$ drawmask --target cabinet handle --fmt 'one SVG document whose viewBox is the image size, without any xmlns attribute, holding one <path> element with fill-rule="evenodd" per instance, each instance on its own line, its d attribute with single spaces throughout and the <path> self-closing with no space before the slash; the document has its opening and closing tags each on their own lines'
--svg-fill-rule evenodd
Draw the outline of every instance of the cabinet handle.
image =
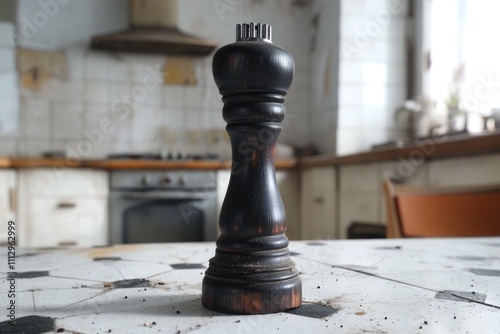
<svg viewBox="0 0 500 334">
<path fill-rule="evenodd" d="M 10 210 L 12 213 L 16 213 L 17 209 L 16 194 L 16 189 L 14 188 L 10 188 L 9 191 L 9 206 Z"/>
<path fill-rule="evenodd" d="M 318 197 L 313 199 L 314 203 L 316 203 L 320 204 L 324 202 L 324 199 L 322 197 Z"/>
<path fill-rule="evenodd" d="M 76 205 L 75 203 L 67 202 L 60 202 L 59 204 L 58 202 L 57 208 L 65 209 L 69 208 L 73 208 L 77 206 Z"/>
<path fill-rule="evenodd" d="M 58 243 L 58 246 L 76 246 L 77 244 L 77 242 L 75 241 L 63 241 Z"/>
</svg>

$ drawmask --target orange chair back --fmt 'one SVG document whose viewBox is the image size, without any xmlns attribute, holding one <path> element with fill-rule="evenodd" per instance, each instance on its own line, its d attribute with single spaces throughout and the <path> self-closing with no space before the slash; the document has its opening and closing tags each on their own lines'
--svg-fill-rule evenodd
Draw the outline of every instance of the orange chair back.
<svg viewBox="0 0 500 334">
<path fill-rule="evenodd" d="M 500 187 L 488 187 L 436 189 L 414 189 L 385 184 L 386 190 L 386 198 L 389 192 L 388 201 L 392 201 L 392 207 L 388 205 L 389 224 L 396 224 L 396 226 L 388 227 L 388 237 L 463 237 L 500 236 Z"/>
</svg>

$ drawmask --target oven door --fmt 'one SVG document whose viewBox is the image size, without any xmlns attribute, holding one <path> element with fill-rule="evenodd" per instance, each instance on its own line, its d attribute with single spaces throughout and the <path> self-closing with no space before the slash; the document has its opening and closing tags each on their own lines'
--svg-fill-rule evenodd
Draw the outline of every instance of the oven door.
<svg viewBox="0 0 500 334">
<path fill-rule="evenodd" d="M 176 242 L 189 242 L 215 240 L 216 232 L 216 204 L 215 199 L 199 193 L 186 191 L 137 191 L 131 192 L 117 191 L 111 193 L 110 222 L 110 232 L 111 244 L 130 243 L 153 243 Z"/>
</svg>

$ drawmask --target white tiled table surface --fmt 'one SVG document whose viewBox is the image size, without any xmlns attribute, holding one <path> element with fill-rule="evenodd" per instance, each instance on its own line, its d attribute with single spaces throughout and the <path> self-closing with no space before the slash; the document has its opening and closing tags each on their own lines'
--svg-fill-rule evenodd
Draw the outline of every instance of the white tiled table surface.
<svg viewBox="0 0 500 334">
<path fill-rule="evenodd" d="M 210 333 L 451 333 L 500 333 L 500 238 L 470 238 L 464 239 L 411 239 L 290 242 L 290 250 L 300 272 L 303 285 L 303 306 L 293 312 L 248 316 L 223 314 L 204 309 L 201 304 L 201 282 L 209 259 L 214 255 L 215 243 L 133 245 L 84 249 L 26 250 L 17 254 L 16 269 L 18 274 L 16 291 L 17 327 L 13 328 L 4 322 L 0 324 L 0 333 L 17 333 L 22 329 L 27 333 L 39 333 L 55 331 L 70 333 L 187 333 L 191 332 Z M 6 270 L 1 273 L 2 318 L 6 319 L 8 300 Z M 2 246 L 0 254 L 4 261 L 0 268 L 7 268 L 6 247 Z"/>
</svg>

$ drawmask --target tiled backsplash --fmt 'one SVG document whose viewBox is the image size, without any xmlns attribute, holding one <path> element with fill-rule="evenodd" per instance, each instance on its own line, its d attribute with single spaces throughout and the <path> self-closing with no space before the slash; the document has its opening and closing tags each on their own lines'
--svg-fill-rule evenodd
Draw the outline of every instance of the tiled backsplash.
<svg viewBox="0 0 500 334">
<path fill-rule="evenodd" d="M 0 156 L 38 156 L 45 151 L 63 151 L 84 158 L 100 158 L 110 153 L 133 152 L 185 151 L 191 153 L 218 153 L 224 158 L 230 157 L 230 146 L 221 112 L 222 105 L 221 97 L 213 80 L 211 65 L 212 57 L 182 58 L 194 67 L 196 75 L 196 85 L 169 84 L 168 63 L 175 64 L 180 59 L 162 56 L 99 52 L 89 50 L 87 44 L 67 47 L 56 51 L 32 51 L 22 48 L 18 49 L 17 62 L 20 92 L 19 132 L 1 137 Z M 287 114 L 280 139 L 282 143 L 303 146 L 308 143 L 309 131 L 308 115 L 309 97 L 309 72 L 308 49 L 303 47 L 303 40 L 309 36 L 308 21 L 297 19 L 310 11 L 307 6 L 297 5 L 291 0 L 282 0 L 274 2 L 242 2 L 219 17 L 212 1 L 183 1 L 179 3 L 179 25 L 186 31 L 210 37 L 218 41 L 220 46 L 233 42 L 235 24 L 256 19 L 247 13 L 259 12 L 259 19 L 274 25 L 274 42 L 290 51 L 296 60 L 296 75 L 286 100 Z"/>
<path fill-rule="evenodd" d="M 221 98 L 212 77 L 211 56 L 200 58 L 182 58 L 196 73 L 195 83 L 190 85 L 170 84 L 183 78 L 168 78 L 168 65 L 175 66 L 180 60 L 166 57 L 90 51 L 86 44 L 67 47 L 53 52 L 18 49 L 17 61 L 18 73 L 12 72 L 14 49 L 0 42 L 0 82 L 3 87 L 20 87 L 20 97 L 15 98 L 16 92 L 0 91 L 8 98 L 2 98 L 1 115 L 12 115 L 0 119 L 10 130 L 1 134 L 0 155 L 38 156 L 45 151 L 74 151 L 84 158 L 99 158 L 108 154 L 129 151 L 139 152 L 169 150 L 197 153 L 217 153 L 226 159 L 231 153 L 221 113 Z M 395 11 L 386 18 L 377 16 L 382 11 L 388 11 L 393 2 L 403 6 L 405 2 L 356 0 L 335 1 L 319 0 L 308 2 L 290 0 L 234 2 L 222 12 L 212 1 L 179 0 L 179 25 L 183 30 L 215 39 L 220 46 L 234 42 L 234 24 L 258 19 L 273 25 L 273 42 L 291 51 L 296 63 L 295 77 L 286 99 L 287 116 L 279 139 L 281 143 L 297 146 L 315 145 L 321 153 L 347 153 L 370 148 L 371 145 L 394 139 L 401 133 L 395 124 L 394 111 L 405 100 L 405 9 Z M 356 38 L 366 30 L 366 43 L 360 46 Z M 21 112 L 17 113 L 5 113 L 6 108 L 19 108 Z M 346 47 L 355 47 L 350 57 L 345 57 Z"/>
<path fill-rule="evenodd" d="M 194 59 L 199 84 L 195 86 L 165 85 L 163 69 L 170 58 L 159 56 L 113 54 L 89 51 L 84 46 L 67 49 L 62 58 L 59 53 L 41 52 L 18 52 L 18 63 L 30 64 L 28 72 L 20 72 L 21 77 L 28 77 L 21 83 L 21 126 L 17 153 L 22 156 L 37 156 L 43 151 L 75 151 L 85 158 L 102 157 L 107 154 L 127 151 L 144 152 L 166 150 L 184 150 L 198 153 L 209 152 L 227 155 L 227 139 L 224 133 L 224 123 L 220 114 L 222 104 L 216 88 L 212 83 L 210 58 L 200 58 Z M 54 73 L 62 60 L 68 64 L 66 73 L 58 76 Z M 39 73 L 37 78 L 32 72 L 34 68 Z"/>
</svg>

